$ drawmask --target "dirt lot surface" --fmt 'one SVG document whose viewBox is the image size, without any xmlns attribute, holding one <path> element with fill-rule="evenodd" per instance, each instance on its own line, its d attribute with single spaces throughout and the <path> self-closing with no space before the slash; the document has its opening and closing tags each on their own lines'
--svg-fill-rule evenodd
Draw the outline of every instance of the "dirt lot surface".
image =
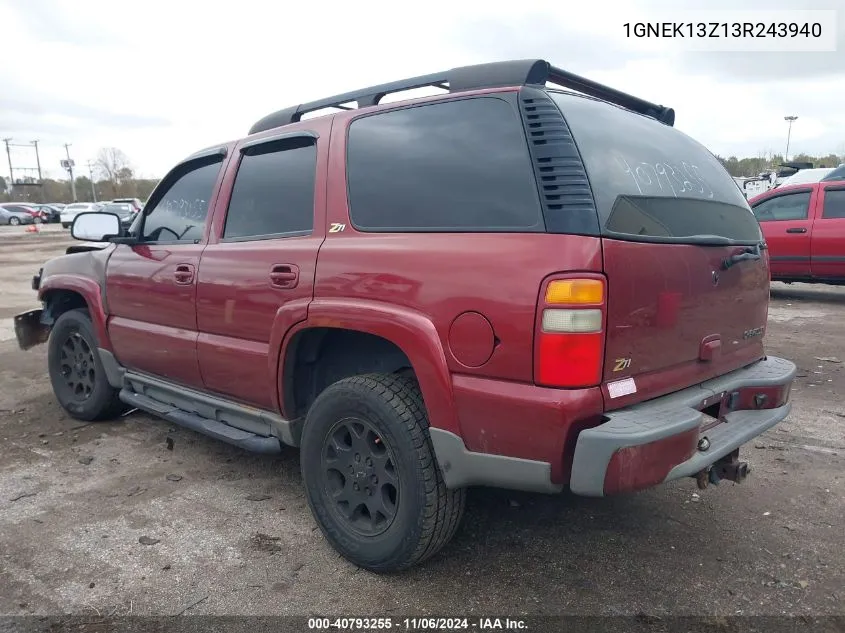
<svg viewBox="0 0 845 633">
<path fill-rule="evenodd" d="M 40 264 L 68 244 L 67 232 L 53 227 L 38 235 L 0 229 L 0 439 L 0 614 L 352 614 L 356 615 L 545 614 L 845 614 L 845 470 L 845 291 L 799 284 L 774 288 L 767 338 L 768 352 L 795 360 L 799 366 L 792 417 L 744 449 L 753 470 L 746 483 L 698 490 L 690 479 L 634 495 L 603 499 L 531 495 L 481 489 L 472 491 L 464 524 L 454 541 L 429 564 L 403 574 L 379 577 L 344 562 L 325 542 L 308 511 L 301 486 L 297 453 L 291 450 L 276 457 L 257 457 L 137 412 L 111 423 L 84 424 L 68 418 L 54 401 L 46 373 L 46 350 L 18 351 L 8 317 L 36 304 L 28 283 Z"/>
</svg>

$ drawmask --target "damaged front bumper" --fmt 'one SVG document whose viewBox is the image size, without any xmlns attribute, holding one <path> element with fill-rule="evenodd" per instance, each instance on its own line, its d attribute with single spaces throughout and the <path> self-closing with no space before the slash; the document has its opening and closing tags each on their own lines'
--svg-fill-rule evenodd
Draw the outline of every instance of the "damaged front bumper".
<svg viewBox="0 0 845 633">
<path fill-rule="evenodd" d="M 42 322 L 43 309 L 34 309 L 19 314 L 14 317 L 14 324 L 15 332 L 19 347 L 23 350 L 27 350 L 43 343 L 47 341 L 51 329 L 49 325 Z"/>
</svg>

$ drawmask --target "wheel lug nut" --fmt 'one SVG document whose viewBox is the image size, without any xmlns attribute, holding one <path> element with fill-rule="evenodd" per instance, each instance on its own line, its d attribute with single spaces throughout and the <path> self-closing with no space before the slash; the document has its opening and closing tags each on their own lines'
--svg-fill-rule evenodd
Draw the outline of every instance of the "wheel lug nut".
<svg viewBox="0 0 845 633">
<path fill-rule="evenodd" d="M 354 474 L 354 468 L 351 464 L 348 469 L 351 474 Z"/>
<path fill-rule="evenodd" d="M 358 484 L 356 483 L 354 483 L 353 486 L 353 490 L 358 491 L 360 489 Z"/>
<path fill-rule="evenodd" d="M 356 454 L 355 456 L 355 460 L 356 462 L 360 462 L 361 461 L 361 457 L 360 454 Z"/>
<path fill-rule="evenodd" d="M 372 459 L 368 457 L 366 460 L 366 465 L 368 466 L 372 466 Z"/>
</svg>

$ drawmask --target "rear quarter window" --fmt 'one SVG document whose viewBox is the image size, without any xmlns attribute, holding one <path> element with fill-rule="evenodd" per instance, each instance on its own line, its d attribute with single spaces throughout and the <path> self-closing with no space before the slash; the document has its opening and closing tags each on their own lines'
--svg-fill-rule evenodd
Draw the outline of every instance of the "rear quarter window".
<svg viewBox="0 0 845 633">
<path fill-rule="evenodd" d="M 681 241 L 692 236 L 713 235 L 741 241 L 757 242 L 762 239 L 760 228 L 741 191 L 719 161 L 703 146 L 675 128 L 610 104 L 576 95 L 549 91 L 550 95 L 560 109 L 573 135 L 588 176 L 598 212 L 603 234 L 624 239 Z"/>
<path fill-rule="evenodd" d="M 351 122 L 348 135 L 347 170 L 350 218 L 356 228 L 363 231 L 478 232 L 510 231 L 515 232 L 544 231 L 538 194 L 523 128 L 515 105 L 501 98 L 481 97 L 410 107 L 362 117 Z"/>
</svg>

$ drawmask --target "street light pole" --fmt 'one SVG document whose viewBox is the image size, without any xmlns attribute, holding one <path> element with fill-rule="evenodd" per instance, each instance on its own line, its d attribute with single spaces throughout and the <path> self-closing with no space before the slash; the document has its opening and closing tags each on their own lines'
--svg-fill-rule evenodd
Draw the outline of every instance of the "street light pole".
<svg viewBox="0 0 845 633">
<path fill-rule="evenodd" d="M 93 165 L 91 161 L 88 161 L 87 165 L 89 169 L 89 175 L 91 183 L 91 187 L 93 202 L 97 203 L 97 199 L 95 187 L 93 171 Z"/>
<path fill-rule="evenodd" d="M 786 148 L 786 152 L 784 158 L 785 163 L 788 159 L 788 154 L 791 135 L 791 128 L 794 121 L 799 117 L 794 115 L 784 116 L 784 120 L 788 122 L 789 127 L 788 128 L 788 135 Z"/>
</svg>

